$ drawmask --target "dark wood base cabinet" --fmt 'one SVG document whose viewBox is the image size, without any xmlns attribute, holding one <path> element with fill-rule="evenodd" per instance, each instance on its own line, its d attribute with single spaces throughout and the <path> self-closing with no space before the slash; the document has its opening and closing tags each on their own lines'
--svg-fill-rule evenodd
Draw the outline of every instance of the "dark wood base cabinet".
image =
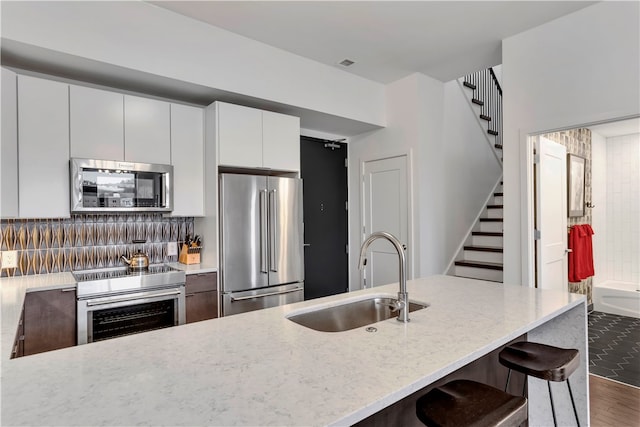
<svg viewBox="0 0 640 427">
<path fill-rule="evenodd" d="M 76 300 L 76 291 L 74 286 L 69 288 L 28 292 L 25 296 L 23 312 L 19 323 L 12 357 L 20 357 L 77 345 Z"/>
<path fill-rule="evenodd" d="M 190 323 L 205 320 L 217 318 L 218 316 L 217 272 L 209 273 L 195 274 L 186 276 L 185 292 L 186 310 L 186 323 Z"/>
</svg>

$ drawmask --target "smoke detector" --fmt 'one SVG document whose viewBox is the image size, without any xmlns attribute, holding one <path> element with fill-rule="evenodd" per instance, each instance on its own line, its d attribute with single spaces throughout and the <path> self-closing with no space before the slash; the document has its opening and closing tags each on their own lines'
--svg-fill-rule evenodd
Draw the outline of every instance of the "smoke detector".
<svg viewBox="0 0 640 427">
<path fill-rule="evenodd" d="M 351 60 L 347 59 L 345 59 L 341 61 L 340 60 L 339 65 L 345 66 L 343 67 L 348 67 L 354 64 L 355 62 Z"/>
</svg>

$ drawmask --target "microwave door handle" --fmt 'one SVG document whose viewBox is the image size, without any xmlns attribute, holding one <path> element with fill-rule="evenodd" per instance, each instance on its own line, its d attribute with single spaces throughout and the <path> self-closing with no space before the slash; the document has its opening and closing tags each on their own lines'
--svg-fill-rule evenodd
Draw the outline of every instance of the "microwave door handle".
<svg viewBox="0 0 640 427">
<path fill-rule="evenodd" d="M 267 190 L 260 190 L 259 199 L 259 211 L 260 233 L 260 269 L 261 273 L 268 273 L 267 266 L 267 242 L 268 238 L 267 221 Z"/>
<path fill-rule="evenodd" d="M 279 221 L 278 214 L 279 216 L 276 190 L 274 188 L 269 195 L 269 210 L 270 234 L 269 269 L 273 272 L 277 272 L 279 243 L 279 234 L 278 225 Z"/>
</svg>

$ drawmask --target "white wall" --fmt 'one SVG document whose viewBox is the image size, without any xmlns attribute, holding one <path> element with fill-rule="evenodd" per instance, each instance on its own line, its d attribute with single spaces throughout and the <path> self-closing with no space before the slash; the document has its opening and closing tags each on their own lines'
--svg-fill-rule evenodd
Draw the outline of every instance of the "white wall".
<svg viewBox="0 0 640 427">
<path fill-rule="evenodd" d="M 606 138 L 599 134 L 592 131 L 591 146 L 591 202 L 596 207 L 591 209 L 592 219 L 592 226 L 595 233 L 592 238 L 594 261 L 594 268 L 595 274 L 593 278 L 593 285 L 597 285 L 607 280 L 608 275 L 607 260 L 607 236 L 608 234 L 607 225 L 607 143 Z"/>
<path fill-rule="evenodd" d="M 203 23 L 141 1 L 115 2 L 84 2 L 1 2 L 2 14 L 1 34 L 3 38 L 89 59 L 209 87 L 382 126 L 385 122 L 384 91 L 383 85 Z"/>
<path fill-rule="evenodd" d="M 580 126 L 596 122 L 640 114 L 640 12 L 640 2 L 601 2 L 517 35 L 503 40 L 504 125 L 504 191 L 505 217 L 504 282 L 530 284 L 529 270 L 534 258 L 527 251 L 528 227 L 522 217 L 528 211 L 522 207 L 532 201 L 526 183 L 527 171 L 524 146 L 527 134 Z"/>
<path fill-rule="evenodd" d="M 606 259 L 608 279 L 625 282 L 640 283 L 640 134 L 629 135 L 607 138 L 606 143 L 607 154 L 606 159 L 607 164 L 606 197 L 606 241 L 607 255 Z"/>
<path fill-rule="evenodd" d="M 458 83 L 453 81 L 444 84 L 423 74 L 416 73 L 387 86 L 387 128 L 354 137 L 349 142 L 350 222 L 350 253 L 351 289 L 360 288 L 360 274 L 356 266 L 359 248 L 363 240 L 360 205 L 362 197 L 361 165 L 364 159 L 382 158 L 405 153 L 412 154 L 412 188 L 413 206 L 411 214 L 414 241 L 409 243 L 412 270 L 409 277 L 443 274 L 472 225 L 501 174 L 501 169 Z"/>
<path fill-rule="evenodd" d="M 431 274 L 441 274 L 446 270 L 475 221 L 502 174 L 502 168 L 486 136 L 486 126 L 483 122 L 481 127 L 478 122 L 479 107 L 470 108 L 470 104 L 457 81 L 452 81 L 445 84 L 444 107 L 444 130 L 441 144 L 429 146 L 426 156 L 434 160 L 426 182 L 431 183 L 435 196 L 424 197 L 421 202 L 422 211 L 438 211 L 439 217 L 423 235 L 423 241 L 428 249 L 421 263 L 422 271 Z"/>
<path fill-rule="evenodd" d="M 409 252 L 409 265 L 408 276 L 413 277 L 416 272 L 416 260 L 420 260 L 420 249 L 419 240 L 415 236 L 419 235 L 421 225 L 415 220 L 420 212 L 417 193 L 421 177 L 417 165 L 423 140 L 431 136 L 438 142 L 441 138 L 442 97 L 443 93 L 442 83 L 421 74 L 417 73 L 390 84 L 386 87 L 387 109 L 387 128 L 352 137 L 348 145 L 349 173 L 349 204 L 350 290 L 361 288 L 360 275 L 357 265 L 360 246 L 363 241 L 362 234 L 361 208 L 362 198 L 362 167 L 364 161 L 401 155 L 410 157 L 410 174 L 413 184 L 408 193 L 414 201 L 410 214 L 410 228 L 413 232 L 409 234 L 412 241 L 408 242 Z M 422 127 L 429 128 L 430 135 L 423 132 Z"/>
</svg>

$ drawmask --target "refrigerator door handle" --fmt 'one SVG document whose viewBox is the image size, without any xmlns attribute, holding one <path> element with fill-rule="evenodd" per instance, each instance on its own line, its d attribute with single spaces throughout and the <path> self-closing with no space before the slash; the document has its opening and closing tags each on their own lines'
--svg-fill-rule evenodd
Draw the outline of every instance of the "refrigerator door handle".
<svg viewBox="0 0 640 427">
<path fill-rule="evenodd" d="M 269 194 L 269 206 L 270 240 L 269 263 L 269 269 L 273 272 L 277 272 L 279 243 L 279 233 L 278 226 L 279 222 L 277 196 L 275 188 Z"/>
<path fill-rule="evenodd" d="M 267 214 L 267 190 L 261 190 L 259 195 L 260 199 L 259 213 L 260 217 L 259 224 L 260 222 L 260 269 L 261 273 L 268 273 L 267 266 L 267 254 L 268 228 L 267 221 L 268 221 Z"/>
<path fill-rule="evenodd" d="M 304 288 L 300 287 L 283 291 L 266 293 L 262 294 L 252 295 L 240 297 L 231 297 L 231 302 L 233 302 L 253 299 L 266 297 L 270 296 L 281 295 L 304 290 Z"/>
</svg>

